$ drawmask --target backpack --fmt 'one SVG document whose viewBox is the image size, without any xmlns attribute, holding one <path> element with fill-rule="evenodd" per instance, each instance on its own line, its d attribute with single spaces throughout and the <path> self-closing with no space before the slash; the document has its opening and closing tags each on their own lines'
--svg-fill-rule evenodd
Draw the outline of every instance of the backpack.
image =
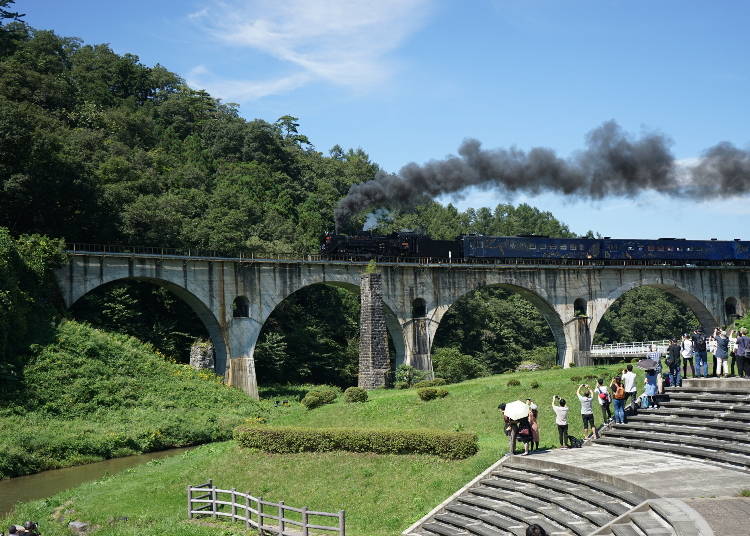
<svg viewBox="0 0 750 536">
<path fill-rule="evenodd" d="M 621 383 L 616 389 L 614 396 L 614 398 L 619 400 L 625 398 L 625 394 L 624 387 Z"/>
</svg>

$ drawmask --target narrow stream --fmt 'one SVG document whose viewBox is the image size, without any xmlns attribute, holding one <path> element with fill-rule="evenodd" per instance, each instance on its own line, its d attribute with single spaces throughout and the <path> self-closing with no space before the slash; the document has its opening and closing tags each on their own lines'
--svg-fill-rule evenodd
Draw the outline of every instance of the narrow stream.
<svg viewBox="0 0 750 536">
<path fill-rule="evenodd" d="M 26 476 L 17 477 L 0 481 L 0 516 L 7 514 L 17 502 L 40 499 L 79 485 L 85 482 L 97 479 L 108 474 L 113 474 L 128 468 L 156 459 L 176 455 L 188 450 L 186 447 L 107 460 L 90 464 L 48 471 Z"/>
</svg>

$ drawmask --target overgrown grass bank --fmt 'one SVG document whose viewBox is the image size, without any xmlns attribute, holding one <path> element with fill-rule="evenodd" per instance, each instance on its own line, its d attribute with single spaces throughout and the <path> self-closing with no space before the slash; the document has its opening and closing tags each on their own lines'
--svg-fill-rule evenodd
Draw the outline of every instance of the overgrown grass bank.
<svg viewBox="0 0 750 536">
<path fill-rule="evenodd" d="M 230 439 L 233 427 L 249 417 L 265 415 L 264 404 L 254 401 L 238 390 L 224 386 L 213 373 L 195 371 L 188 366 L 172 363 L 154 352 L 152 348 L 130 337 L 101 331 L 73 321 L 59 325 L 55 342 L 37 350 L 24 370 L 24 395 L 0 408 L 0 427 L 4 432 L 0 437 L 0 478 L 19 475 L 126 455 Z"/>
<path fill-rule="evenodd" d="M 480 449 L 476 456 L 451 462 L 434 456 L 361 454 L 348 452 L 289 454 L 272 454 L 240 448 L 233 442 L 206 445 L 172 458 L 156 461 L 60 494 L 52 498 L 21 505 L 13 515 L 0 523 L 31 518 L 44 522 L 44 536 L 68 535 L 65 524 L 50 520 L 55 507 L 70 502 L 66 508 L 76 511 L 66 519 L 78 519 L 101 525 L 100 536 L 121 536 L 138 534 L 215 535 L 216 529 L 188 522 L 185 513 L 185 486 L 213 479 L 217 486 L 237 489 L 275 501 L 327 511 L 347 510 L 347 533 L 354 536 L 395 536 L 503 455 L 508 448 L 496 407 L 500 402 L 531 397 L 540 405 L 542 447 L 556 447 L 556 431 L 550 403 L 553 394 L 559 394 L 571 401 L 571 434 L 581 436 L 580 407 L 574 393 L 578 384 L 595 380 L 570 381 L 574 376 L 601 375 L 609 377 L 618 367 L 582 368 L 496 375 L 447 386 L 449 396 L 423 403 L 414 390 L 371 390 L 368 402 L 357 404 L 345 403 L 342 396 L 333 403 L 309 411 L 281 387 L 269 392 L 275 397 L 289 400 L 291 405 L 275 408 L 269 399 L 268 424 L 320 427 L 341 426 L 368 428 L 428 428 L 478 433 Z M 222 525 L 223 534 L 245 534 L 240 525 Z M 521 385 L 508 387 L 510 379 L 517 379 Z M 112 521 L 124 516 L 128 521 Z"/>
</svg>

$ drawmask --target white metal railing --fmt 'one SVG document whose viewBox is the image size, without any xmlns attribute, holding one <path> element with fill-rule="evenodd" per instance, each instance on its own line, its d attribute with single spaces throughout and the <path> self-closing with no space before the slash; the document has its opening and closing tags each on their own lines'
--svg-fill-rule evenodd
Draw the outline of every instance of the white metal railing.
<svg viewBox="0 0 750 536">
<path fill-rule="evenodd" d="M 662 353 L 666 352 L 670 342 L 669 340 L 656 340 L 654 341 L 646 341 L 623 343 L 616 343 L 601 345 L 592 345 L 590 352 L 592 356 L 596 356 L 621 355 L 625 356 L 632 355 L 644 355 L 649 352 L 651 347 L 655 347 L 655 350 Z"/>
<path fill-rule="evenodd" d="M 219 489 L 213 486 L 212 480 L 205 484 L 187 487 L 188 511 L 189 519 L 202 514 L 214 517 L 228 517 L 233 520 L 244 522 L 246 527 L 257 529 L 259 533 L 270 532 L 282 536 L 293 534 L 307 536 L 330 534 L 345 536 L 345 513 L 343 509 L 336 513 L 313 511 L 306 507 L 297 508 L 286 505 L 281 501 L 277 503 L 264 500 L 260 497 L 255 497 L 247 493 L 238 492 L 234 488 L 230 490 Z M 330 518 L 335 520 L 335 526 L 323 524 Z"/>
</svg>

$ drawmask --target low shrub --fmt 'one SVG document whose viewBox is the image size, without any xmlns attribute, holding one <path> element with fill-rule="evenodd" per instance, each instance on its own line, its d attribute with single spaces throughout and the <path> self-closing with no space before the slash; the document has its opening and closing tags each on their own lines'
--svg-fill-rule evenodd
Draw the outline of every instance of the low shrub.
<svg viewBox="0 0 750 536">
<path fill-rule="evenodd" d="M 536 381 L 532 381 L 529 388 L 536 389 L 540 387 L 540 384 Z"/>
<path fill-rule="evenodd" d="M 409 386 L 408 382 L 400 381 L 398 382 L 396 382 L 394 386 L 397 389 L 407 389 L 410 387 Z"/>
<path fill-rule="evenodd" d="M 446 380 L 449 383 L 456 383 L 470 379 L 489 375 L 490 371 L 484 362 L 470 355 L 462 354 L 457 348 L 440 348 L 432 356 L 435 375 Z"/>
<path fill-rule="evenodd" d="M 313 409 L 322 405 L 331 403 L 335 401 L 341 391 L 339 388 L 332 386 L 320 386 L 307 392 L 307 393 L 301 402 L 307 409 Z"/>
<path fill-rule="evenodd" d="M 750 497 L 750 489 L 744 489 L 740 492 L 739 496 L 744 497 Z"/>
<path fill-rule="evenodd" d="M 583 379 L 579 376 L 573 376 L 569 379 L 573 382 L 579 382 Z"/>
<path fill-rule="evenodd" d="M 519 380 L 515 379 L 510 379 L 512 380 L 508 380 L 507 385 L 509 387 L 513 387 L 520 386 L 521 384 Z"/>
<path fill-rule="evenodd" d="M 436 378 L 432 380 L 426 380 L 418 382 L 413 385 L 414 388 L 421 388 L 441 386 L 447 384 L 446 380 L 442 378 Z"/>
<path fill-rule="evenodd" d="M 586 375 L 582 377 L 587 380 L 596 380 L 597 378 L 597 376 L 595 375 Z"/>
<path fill-rule="evenodd" d="M 267 452 L 280 453 L 317 452 L 340 450 L 356 452 L 369 452 L 381 454 L 430 454 L 449 459 L 460 459 L 470 457 L 478 451 L 477 435 L 473 433 L 437 431 L 433 430 L 406 430 L 335 428 L 315 428 L 265 426 L 261 427 L 249 426 L 240 426 L 234 429 L 234 438 L 242 447 L 259 449 Z"/>
<path fill-rule="evenodd" d="M 448 395 L 448 391 L 445 389 L 429 387 L 427 388 L 422 388 L 417 390 L 417 394 L 421 400 L 426 401 L 432 400 L 438 398 L 443 398 Z"/>
<path fill-rule="evenodd" d="M 344 393 L 344 398 L 347 403 L 366 402 L 368 399 L 368 394 L 366 390 L 362 388 L 353 386 L 346 389 Z"/>
</svg>

